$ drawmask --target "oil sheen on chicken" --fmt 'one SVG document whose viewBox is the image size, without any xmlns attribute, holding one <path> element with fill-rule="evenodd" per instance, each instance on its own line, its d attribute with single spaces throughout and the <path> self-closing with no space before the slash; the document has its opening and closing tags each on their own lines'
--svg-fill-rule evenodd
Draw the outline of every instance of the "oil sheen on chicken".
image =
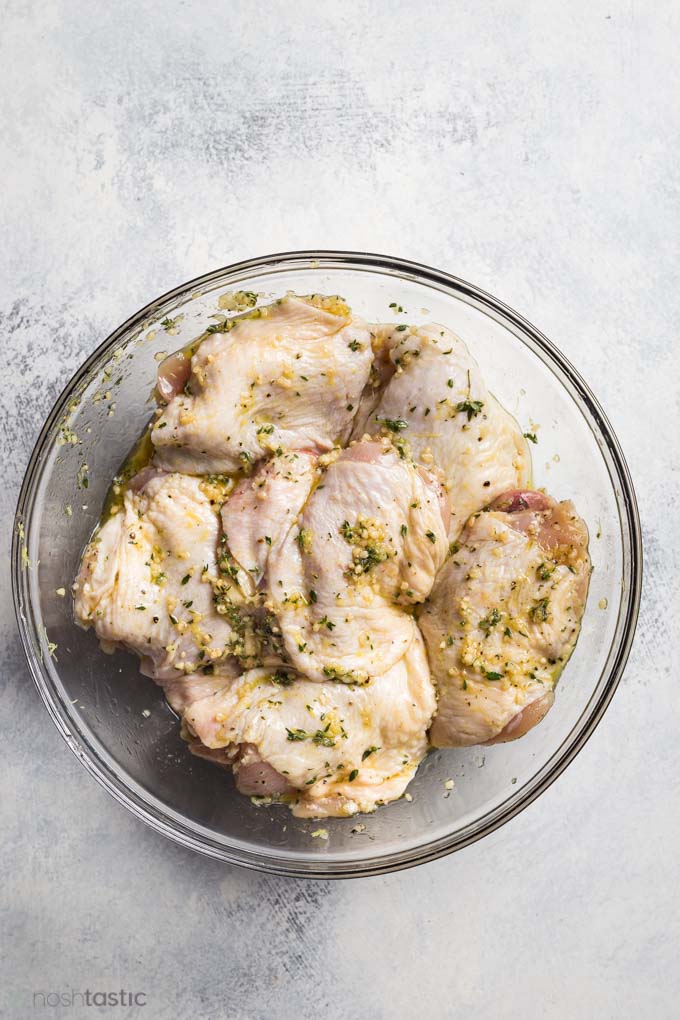
<svg viewBox="0 0 680 1020">
<path fill-rule="evenodd" d="M 298 817 L 349 816 L 401 797 L 429 746 L 451 747 L 516 739 L 541 720 L 552 704 L 554 685 L 577 641 L 590 575 L 587 530 L 573 507 L 530 488 L 531 457 L 518 425 L 489 392 L 467 347 L 442 326 L 368 325 L 336 297 L 290 295 L 212 326 L 194 344 L 165 358 L 158 371 L 155 418 L 149 434 L 128 466 L 114 500 L 84 554 L 74 588 L 76 621 L 94 631 L 107 652 L 121 646 L 139 655 L 142 672 L 161 684 L 193 754 L 233 771 L 241 794 L 287 803 Z"/>
<path fill-rule="evenodd" d="M 343 816 L 371 810 L 402 795 L 427 749 L 427 731 L 436 703 L 422 640 L 417 634 L 401 661 L 363 687 L 333 682 L 315 683 L 292 671 L 255 669 L 228 683 L 220 692 L 192 703 L 185 714 L 185 723 L 208 752 L 224 749 L 234 765 L 239 788 L 248 793 L 276 797 L 290 802 L 294 814 L 303 817 Z"/>
<path fill-rule="evenodd" d="M 225 665 L 230 670 L 234 631 L 227 618 L 215 610 L 212 584 L 219 574 L 216 561 L 219 538 L 219 521 L 213 500 L 214 481 L 146 469 L 138 485 L 133 484 L 125 494 L 122 509 L 100 527 L 85 552 L 75 587 L 75 616 L 82 626 L 92 626 L 106 649 L 121 646 L 140 655 L 142 672 L 158 680 L 171 680 L 181 673 L 192 673 L 203 665 Z"/>
<path fill-rule="evenodd" d="M 355 409 L 369 373 L 372 356 L 369 333 L 364 321 L 353 317 L 347 306 L 338 299 L 311 300 L 291 296 L 225 322 L 224 330 L 205 337 L 191 358 L 191 373 L 179 393 L 171 383 L 158 389 L 171 399 L 154 424 L 152 435 L 157 463 L 169 470 L 192 473 L 249 471 L 253 464 L 278 449 L 309 448 L 322 452 L 347 441 Z"/>
<path fill-rule="evenodd" d="M 393 667 L 408 650 L 418 631 L 409 608 L 426 599 L 448 548 L 444 520 L 445 507 L 441 489 L 429 474 L 401 457 L 388 440 L 357 443 L 331 457 L 290 533 L 270 557 L 270 592 L 289 658 L 298 670 L 311 679 L 360 683 Z"/>
<path fill-rule="evenodd" d="M 569 501 L 558 503 L 542 491 L 512 491 L 500 497 L 489 510 L 473 514 L 437 579 L 432 593 L 419 618 L 438 695 L 437 713 L 429 736 L 434 746 L 443 747 L 497 742 L 517 738 L 542 719 L 553 703 L 553 688 L 577 641 L 590 575 L 587 528 Z"/>
<path fill-rule="evenodd" d="M 362 396 L 360 410 L 352 433 L 355 438 L 381 431 L 396 435 L 416 461 L 439 472 L 445 483 L 450 499 L 448 533 L 450 541 L 455 539 L 471 514 L 508 489 L 526 486 L 530 479 L 530 457 L 526 442 L 518 425 L 486 388 L 479 369 L 464 343 L 451 331 L 438 324 L 419 327 L 371 327 L 372 339 L 375 350 L 374 371 Z"/>
</svg>

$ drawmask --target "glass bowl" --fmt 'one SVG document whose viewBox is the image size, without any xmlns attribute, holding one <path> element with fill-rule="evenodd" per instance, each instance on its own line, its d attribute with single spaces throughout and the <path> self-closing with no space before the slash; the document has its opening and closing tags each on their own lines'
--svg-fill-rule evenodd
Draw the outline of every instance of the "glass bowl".
<svg viewBox="0 0 680 1020">
<path fill-rule="evenodd" d="M 48 416 L 30 460 L 19 499 L 13 545 L 13 584 L 18 624 L 32 675 L 55 724 L 76 756 L 113 796 L 148 824 L 184 846 L 232 863 L 285 875 L 322 877 L 378 874 L 432 860 L 477 840 L 509 820 L 551 784 L 586 742 L 613 696 L 631 647 L 639 604 L 641 577 L 640 527 L 633 488 L 618 442 L 590 389 L 555 347 L 520 315 L 475 287 L 442 272 L 396 258 L 345 252 L 299 252 L 259 258 L 216 271 L 179 287 L 141 309 L 102 343 L 71 380 Z M 532 447 L 535 486 L 545 486 L 556 498 L 573 498 L 590 529 L 594 571 L 580 640 L 558 687 L 555 707 L 538 727 L 516 743 L 430 753 L 409 788 L 410 796 L 366 816 L 318 821 L 294 819 L 283 806 L 257 807 L 236 792 L 230 775 L 191 755 L 179 735 L 179 724 L 155 683 L 139 675 L 137 659 L 124 653 L 102 654 L 93 632 L 80 630 L 73 622 L 70 590 L 82 551 L 97 523 L 109 483 L 153 412 L 152 392 L 159 358 L 198 336 L 217 311 L 217 297 L 227 289 L 247 289 L 273 298 L 289 291 L 339 293 L 368 320 L 394 319 L 393 301 L 408 311 L 397 318 L 413 323 L 439 320 L 467 341 L 494 393 L 527 431 L 538 432 L 538 444 Z M 180 317 L 171 335 L 161 322 Z"/>
</svg>

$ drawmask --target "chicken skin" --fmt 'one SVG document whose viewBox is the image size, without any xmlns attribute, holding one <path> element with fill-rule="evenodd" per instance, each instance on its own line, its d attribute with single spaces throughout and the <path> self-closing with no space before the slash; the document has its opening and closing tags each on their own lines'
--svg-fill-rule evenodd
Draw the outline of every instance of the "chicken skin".
<svg viewBox="0 0 680 1020">
<path fill-rule="evenodd" d="M 123 647 L 139 656 L 141 672 L 161 685 L 192 754 L 233 771 L 238 791 L 257 800 L 286 803 L 297 818 L 346 817 L 401 798 L 428 749 L 514 741 L 540 722 L 553 704 L 555 684 L 577 641 L 591 573 L 587 528 L 570 501 L 559 502 L 531 486 L 531 456 L 519 426 L 490 393 L 466 344 L 443 325 L 366 324 L 338 297 L 288 295 L 261 308 L 250 290 L 221 304 L 228 312 L 251 308 L 208 327 L 192 345 L 165 357 L 158 369 L 154 423 L 117 478 L 104 517 L 84 553 L 73 589 L 76 622 L 95 631 L 105 652 Z"/>
<path fill-rule="evenodd" d="M 232 658 L 233 630 L 227 618 L 215 610 L 212 583 L 218 574 L 219 521 L 212 492 L 215 483 L 183 475 L 146 469 L 125 493 L 122 509 L 102 525 L 87 548 L 74 586 L 76 619 L 83 627 L 93 627 L 99 639 L 109 647 L 121 646 L 140 655 L 142 672 L 158 680 L 171 680 L 182 673 L 190 673 L 209 664 L 213 667 Z"/>
<path fill-rule="evenodd" d="M 436 703 L 422 640 L 417 634 L 405 655 L 390 669 L 361 686 L 330 682 L 316 683 L 290 670 L 255 669 L 228 683 L 218 693 L 194 702 L 185 713 L 185 722 L 207 752 L 223 752 L 223 760 L 233 762 L 239 789 L 250 794 L 284 796 L 297 816 L 351 815 L 359 811 L 373 811 L 377 805 L 401 796 L 427 750 L 427 731 Z"/>
<path fill-rule="evenodd" d="M 284 542 L 270 556 L 270 592 L 289 659 L 299 671 L 311 679 L 360 683 L 392 667 L 408 650 L 418 631 L 408 608 L 426 599 L 447 550 L 441 488 L 429 475 L 402 457 L 386 439 L 351 445 L 329 463 Z"/>
<path fill-rule="evenodd" d="M 363 320 L 357 319 L 339 299 L 304 299 L 290 296 L 225 322 L 223 331 L 205 337 L 191 358 L 191 371 L 181 390 L 176 389 L 186 374 L 173 365 L 157 388 L 161 395 L 171 398 L 156 420 L 151 434 L 156 450 L 156 463 L 168 470 L 189 473 L 232 473 L 251 470 L 255 463 L 278 449 L 308 448 L 321 453 L 347 441 L 356 407 L 369 374 L 372 357 L 369 332 Z"/>
<path fill-rule="evenodd" d="M 554 686 L 577 641 L 590 574 L 587 530 L 570 501 L 558 503 L 542 491 L 513 491 L 500 497 L 488 510 L 473 515 L 437 579 L 430 598 L 418 616 L 438 694 L 437 713 L 429 736 L 436 748 L 513 740 L 541 720 L 552 704 Z"/>
<path fill-rule="evenodd" d="M 450 501 L 449 540 L 455 540 L 471 514 L 508 489 L 527 486 L 530 478 L 530 458 L 526 442 L 517 424 L 488 391 L 477 365 L 463 342 L 451 331 L 437 324 L 420 327 L 371 328 L 379 370 L 373 373 L 378 382 L 377 391 L 370 382 L 362 397 L 360 414 L 354 424 L 353 437 L 380 432 L 396 435 L 416 462 L 439 472 L 446 486 Z"/>
</svg>

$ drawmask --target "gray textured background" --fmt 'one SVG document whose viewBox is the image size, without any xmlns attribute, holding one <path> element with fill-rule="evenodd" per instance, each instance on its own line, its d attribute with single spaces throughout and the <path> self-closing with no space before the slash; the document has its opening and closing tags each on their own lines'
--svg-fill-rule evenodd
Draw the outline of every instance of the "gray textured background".
<svg viewBox="0 0 680 1020">
<path fill-rule="evenodd" d="M 445 1018 L 678 1016 L 679 748 L 678 733 L 678 352 L 680 235 L 679 4 L 618 2 L 304 2 L 4 0 L 0 36 L 0 155 L 3 229 L 0 250 L 0 335 L 4 346 L 2 532 L 7 547 L 19 481 L 42 419 L 70 374 L 111 329 L 153 296 L 207 269 L 271 251 L 317 246 L 375 250 L 424 261 L 473 281 L 521 310 L 560 345 L 595 389 L 619 434 L 637 485 L 646 536 L 646 588 L 639 636 L 624 680 L 607 715 L 581 756 L 548 792 L 504 830 L 453 857 L 409 872 L 360 882 L 304 883 L 242 872 L 183 852 L 133 819 L 93 782 L 60 741 L 32 686 L 18 645 L 5 574 L 1 592 L 3 749 L 0 1015 L 30 1018 L 32 991 L 123 987 L 147 992 L 147 1018 Z M 73 1009 L 42 1015 L 93 1016 L 99 1011 Z"/>
</svg>

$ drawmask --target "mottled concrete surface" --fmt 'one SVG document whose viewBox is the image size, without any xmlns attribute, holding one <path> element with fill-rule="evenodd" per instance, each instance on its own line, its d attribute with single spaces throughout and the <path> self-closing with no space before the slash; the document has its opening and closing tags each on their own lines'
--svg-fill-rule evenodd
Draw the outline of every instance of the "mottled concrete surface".
<svg viewBox="0 0 680 1020">
<path fill-rule="evenodd" d="M 60 740 L 32 687 L 16 635 L 6 574 L 2 586 L 2 706 L 5 737 L 2 804 L 2 1017 L 93 1016 L 97 1008 L 32 1009 L 33 991 L 129 988 L 148 996 L 138 1015 L 152 1018 L 427 1017 L 677 1017 L 680 977 L 677 964 L 679 852 L 678 631 L 678 350 L 680 234 L 679 4 L 607 2 L 310 3 L 150 0 L 92 4 L 79 0 L 6 0 L 0 36 L 2 215 L 0 318 L 4 351 L 2 531 L 7 544 L 20 479 L 43 417 L 70 374 L 111 329 L 151 297 L 209 268 L 272 251 L 316 246 L 376 250 L 425 261 L 476 282 L 524 312 L 561 346 L 595 388 L 621 439 L 636 482 L 646 536 L 646 584 L 639 637 L 623 682 L 607 716 L 580 757 L 544 796 L 504 830 L 453 857 L 409 872 L 361 882 L 304 883 L 249 874 L 186 853 L 138 823 L 91 780 Z"/>
</svg>

